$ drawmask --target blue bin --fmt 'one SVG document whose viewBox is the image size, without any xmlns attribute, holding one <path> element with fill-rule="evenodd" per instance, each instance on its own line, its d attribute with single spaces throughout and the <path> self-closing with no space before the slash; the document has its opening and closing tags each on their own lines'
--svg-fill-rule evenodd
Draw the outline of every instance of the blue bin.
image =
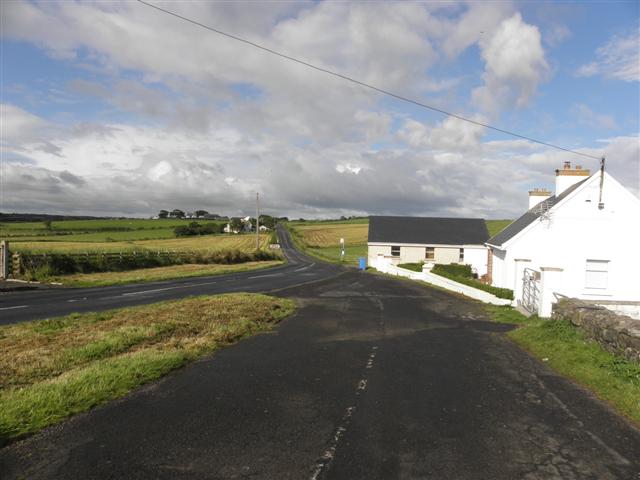
<svg viewBox="0 0 640 480">
<path fill-rule="evenodd" d="M 359 269 L 362 270 L 366 270 L 366 258 L 362 257 L 359 257 Z"/>
</svg>

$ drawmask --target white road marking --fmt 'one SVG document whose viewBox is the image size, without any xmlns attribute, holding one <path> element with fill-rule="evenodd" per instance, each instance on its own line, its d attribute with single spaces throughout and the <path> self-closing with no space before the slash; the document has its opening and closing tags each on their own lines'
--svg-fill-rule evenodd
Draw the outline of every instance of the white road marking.
<svg viewBox="0 0 640 480">
<path fill-rule="evenodd" d="M 201 286 L 215 284 L 219 282 L 214 281 L 212 282 L 205 282 L 194 284 L 183 285 L 163 288 L 146 290 L 142 291 L 132 292 L 122 294 L 119 296 L 129 296 L 140 295 L 148 293 L 152 293 L 161 291 L 165 291 L 175 289 L 196 287 Z M 112 297 L 104 297 L 107 298 L 114 298 Z"/>
<path fill-rule="evenodd" d="M 263 275 L 248 277 L 248 279 L 252 279 L 269 277 L 273 277 L 285 275 L 282 273 L 278 273 L 276 274 L 271 274 Z"/>
<path fill-rule="evenodd" d="M 28 308 L 28 305 L 24 305 L 20 306 L 4 307 L 0 308 L 0 310 L 9 310 L 13 309 Z"/>
<path fill-rule="evenodd" d="M 67 303 L 72 303 L 84 300 L 87 300 L 87 297 L 84 297 L 80 299 L 73 299 L 67 300 Z"/>
<path fill-rule="evenodd" d="M 298 272 L 303 271 L 312 267 L 316 264 L 314 263 L 311 264 L 306 266 L 298 269 L 294 270 L 294 272 Z"/>
<path fill-rule="evenodd" d="M 356 406 L 352 405 L 347 408 L 338 426 L 324 451 L 317 462 L 309 480 L 317 480 L 325 469 L 329 466 L 335 456 L 336 451 L 341 438 L 347 430 L 353 415 L 356 410 Z M 367 389 L 368 380 L 365 375 L 359 381 L 355 393 L 356 399 Z M 373 365 L 374 359 L 376 355 L 377 346 L 373 346 L 368 358 L 365 369 L 370 369 Z"/>
</svg>

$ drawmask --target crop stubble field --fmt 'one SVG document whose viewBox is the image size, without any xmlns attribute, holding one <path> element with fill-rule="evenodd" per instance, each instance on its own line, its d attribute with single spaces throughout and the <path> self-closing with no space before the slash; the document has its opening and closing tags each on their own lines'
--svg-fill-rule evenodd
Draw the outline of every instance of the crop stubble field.
<svg viewBox="0 0 640 480">
<path fill-rule="evenodd" d="M 154 251 L 203 251 L 240 250 L 246 252 L 255 250 L 256 240 L 254 235 L 212 235 L 176 238 L 173 229 L 178 226 L 183 226 L 195 220 L 163 219 L 152 220 L 146 219 L 106 219 L 104 220 L 90 220 L 56 221 L 51 223 L 50 228 L 43 222 L 7 222 L 0 225 L 0 239 L 11 241 L 11 250 L 19 252 L 49 253 L 120 252 L 149 250 Z M 269 235 L 263 233 L 260 237 L 260 248 L 267 248 L 269 241 Z M 221 222 L 205 220 L 197 220 L 202 224 Z"/>
</svg>

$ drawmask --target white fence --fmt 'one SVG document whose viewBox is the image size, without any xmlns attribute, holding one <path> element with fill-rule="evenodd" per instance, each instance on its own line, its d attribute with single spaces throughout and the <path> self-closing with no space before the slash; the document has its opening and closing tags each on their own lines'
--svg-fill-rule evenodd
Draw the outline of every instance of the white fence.
<svg viewBox="0 0 640 480">
<path fill-rule="evenodd" d="M 417 272 L 401 268 L 390 263 L 384 257 L 376 261 L 372 266 L 380 272 L 421 281 L 441 287 L 490 304 L 499 305 L 513 305 L 511 300 L 499 298 L 487 292 L 462 284 L 441 276 L 428 272 Z"/>
</svg>

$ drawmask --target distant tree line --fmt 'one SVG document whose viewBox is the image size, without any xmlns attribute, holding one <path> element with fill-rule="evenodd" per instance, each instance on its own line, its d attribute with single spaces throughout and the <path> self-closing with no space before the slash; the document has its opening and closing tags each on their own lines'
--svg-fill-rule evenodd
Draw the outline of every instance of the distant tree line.
<svg viewBox="0 0 640 480">
<path fill-rule="evenodd" d="M 218 234 L 222 233 L 224 228 L 223 224 L 217 223 L 200 224 L 197 222 L 192 222 L 185 226 L 179 226 L 174 229 L 174 232 L 177 237 L 191 236 L 202 235 L 214 234 Z"/>
<path fill-rule="evenodd" d="M 212 214 L 205 210 L 196 210 L 193 212 L 185 212 L 179 209 L 175 209 L 170 211 L 162 209 L 157 215 L 157 217 L 162 219 L 169 218 L 176 218 L 180 219 L 185 218 L 201 218 L 215 220 L 221 220 L 226 221 L 230 219 L 228 217 L 217 214 Z"/>
</svg>

